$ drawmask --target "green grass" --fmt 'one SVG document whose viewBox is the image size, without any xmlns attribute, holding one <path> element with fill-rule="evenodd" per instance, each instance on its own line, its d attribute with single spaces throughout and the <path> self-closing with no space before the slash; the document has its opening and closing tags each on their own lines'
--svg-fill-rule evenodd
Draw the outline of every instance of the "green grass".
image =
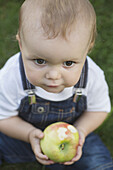
<svg viewBox="0 0 113 170">
<path fill-rule="evenodd" d="M 96 42 L 95 47 L 90 55 L 91 55 L 94 60 L 104 71 L 106 78 L 107 81 L 109 86 L 111 100 L 112 106 L 113 104 L 113 44 L 113 37 L 112 39 L 113 33 L 113 12 L 111 12 L 112 10 L 113 5 L 113 1 L 111 0 L 101 0 L 97 1 L 91 0 L 91 1 L 94 6 L 97 16 L 97 28 L 98 34 Z"/>
<path fill-rule="evenodd" d="M 90 54 L 90 55 L 95 62 L 103 69 L 109 86 L 109 89 L 112 107 L 113 105 L 113 37 L 113 14 L 112 10 L 113 4 L 113 0 L 99 0 L 93 1 L 95 0 L 90 0 L 92 3 L 95 9 L 97 16 L 97 27 L 98 33 L 96 43 L 94 48 Z M 18 28 L 18 21 L 19 9 L 21 5 L 24 0 L 10 0 L 12 1 L 6 0 L 0 0 L 0 68 L 4 65 L 7 59 L 12 55 L 19 51 L 18 45 L 15 36 L 17 32 Z M 113 112 L 113 108 L 111 112 L 111 113 L 103 124 L 96 131 L 101 137 L 113 156 L 113 145 L 112 143 L 113 139 L 113 135 L 112 131 L 113 127 L 113 118 L 112 114 Z M 21 164 L 11 165 L 5 164 L 4 163 L 2 167 L 0 167 L 1 170 L 31 170 L 31 169 L 36 170 L 34 169 L 44 170 L 44 165 L 43 167 L 39 166 L 35 163 L 30 163 L 28 164 Z"/>
</svg>

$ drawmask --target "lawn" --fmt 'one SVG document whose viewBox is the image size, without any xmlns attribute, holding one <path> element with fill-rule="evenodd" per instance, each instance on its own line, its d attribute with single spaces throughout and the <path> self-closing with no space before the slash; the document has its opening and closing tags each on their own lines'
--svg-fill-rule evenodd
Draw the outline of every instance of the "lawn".
<svg viewBox="0 0 113 170">
<path fill-rule="evenodd" d="M 113 0 L 90 0 L 92 3 L 95 9 L 97 16 L 97 30 L 98 32 L 95 46 L 91 53 L 89 55 L 104 71 L 108 85 L 109 85 L 109 90 L 111 101 L 112 107 L 113 105 L 113 44 L 113 13 Z M 6 0 L 0 0 L 0 68 L 4 65 L 7 59 L 14 54 L 19 50 L 17 42 L 15 38 L 15 36 L 18 30 L 18 19 L 19 9 L 23 1 L 24 0 L 10 0 L 12 1 Z M 97 132 L 101 137 L 104 142 L 109 149 L 113 158 L 113 135 L 112 131 L 113 127 L 113 115 L 112 117 L 113 108 L 107 119 L 103 124 L 103 125 L 96 130 L 96 134 Z M 43 167 L 37 167 L 37 164 L 34 164 L 30 163 L 28 164 L 24 164 L 10 165 L 4 164 L 0 169 L 7 170 L 29 170 L 33 169 L 33 170 L 37 169 L 41 170 L 41 168 L 44 169 L 44 165 Z"/>
</svg>

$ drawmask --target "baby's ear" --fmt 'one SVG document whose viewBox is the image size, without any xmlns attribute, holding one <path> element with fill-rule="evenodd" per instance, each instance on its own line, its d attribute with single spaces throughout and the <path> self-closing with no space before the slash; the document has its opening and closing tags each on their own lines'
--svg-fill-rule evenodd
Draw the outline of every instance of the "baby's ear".
<svg viewBox="0 0 113 170">
<path fill-rule="evenodd" d="M 17 32 L 16 36 L 16 40 L 18 41 L 18 43 L 21 51 L 22 47 L 19 34 Z"/>
<path fill-rule="evenodd" d="M 91 42 L 89 46 L 88 53 L 90 53 L 94 46 L 94 42 Z"/>
</svg>

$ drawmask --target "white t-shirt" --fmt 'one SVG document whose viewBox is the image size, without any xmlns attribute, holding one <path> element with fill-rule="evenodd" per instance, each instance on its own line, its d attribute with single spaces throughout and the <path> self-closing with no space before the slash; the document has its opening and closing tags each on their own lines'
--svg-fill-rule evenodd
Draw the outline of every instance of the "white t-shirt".
<svg viewBox="0 0 113 170">
<path fill-rule="evenodd" d="M 3 119 L 18 115 L 18 111 L 17 110 L 19 106 L 21 101 L 27 94 L 23 89 L 19 67 L 19 54 L 21 53 L 17 53 L 17 54 L 11 57 L 0 71 L 0 119 Z M 88 62 L 88 80 L 86 88 L 83 91 L 83 95 L 84 93 L 87 97 L 87 111 L 99 111 L 110 112 L 111 107 L 110 102 L 107 83 L 106 83 L 103 71 L 95 64 L 91 58 L 87 56 Z M 72 96 L 73 94 L 73 87 L 66 88 L 61 92 L 57 94 L 55 93 L 51 93 L 47 92 L 41 88 L 40 87 L 36 87 L 36 95 L 43 98 L 53 101 L 61 101 L 66 99 Z"/>
</svg>

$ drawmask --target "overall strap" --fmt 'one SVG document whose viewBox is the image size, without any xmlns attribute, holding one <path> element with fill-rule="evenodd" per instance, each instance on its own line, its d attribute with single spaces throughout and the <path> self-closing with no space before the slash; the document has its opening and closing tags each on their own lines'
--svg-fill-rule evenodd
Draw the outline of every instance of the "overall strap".
<svg viewBox="0 0 113 170">
<path fill-rule="evenodd" d="M 80 78 L 78 82 L 74 87 L 73 94 L 74 92 L 74 96 L 73 100 L 75 103 L 79 101 L 83 93 L 83 89 L 86 87 L 88 75 L 88 62 L 86 58 L 85 64 L 84 64 Z"/>
<path fill-rule="evenodd" d="M 88 64 L 87 57 L 85 63 L 86 64 L 84 64 L 80 78 L 78 82 L 74 87 L 75 91 L 74 89 L 75 93 L 77 93 L 77 95 L 82 95 L 82 88 L 83 90 L 86 86 L 88 77 Z"/>
<path fill-rule="evenodd" d="M 88 71 L 88 62 L 86 58 L 85 64 L 84 64 L 80 78 L 78 82 L 74 87 L 77 88 L 85 88 L 87 83 Z"/>
<path fill-rule="evenodd" d="M 28 81 L 26 77 L 24 68 L 23 63 L 22 56 L 20 52 L 19 61 L 20 69 L 21 77 L 24 91 L 25 90 L 31 90 L 31 91 L 35 89 L 35 86 L 34 86 Z"/>
<path fill-rule="evenodd" d="M 23 63 L 22 56 L 20 52 L 19 60 L 20 70 L 21 76 L 23 87 L 23 89 L 27 92 L 28 96 L 29 104 L 33 104 L 36 103 L 35 88 L 35 86 L 34 86 L 28 81 L 26 77 L 24 68 Z"/>
</svg>

